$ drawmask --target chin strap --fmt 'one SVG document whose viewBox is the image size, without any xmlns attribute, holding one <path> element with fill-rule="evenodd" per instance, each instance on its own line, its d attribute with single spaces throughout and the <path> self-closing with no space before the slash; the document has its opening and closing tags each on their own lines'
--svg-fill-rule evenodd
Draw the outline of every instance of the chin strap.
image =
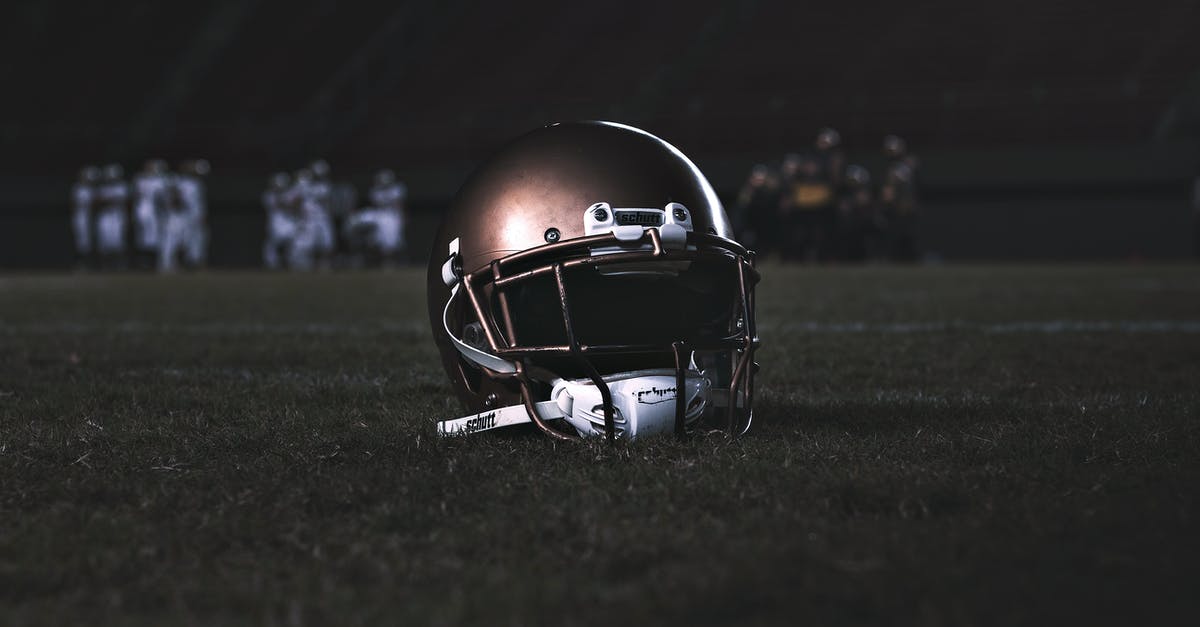
<svg viewBox="0 0 1200 627">
<path fill-rule="evenodd" d="M 486 411 L 450 420 L 437 422 L 437 431 L 439 435 L 444 437 L 449 436 L 466 435 L 498 428 L 533 422 L 524 405 L 519 404 Z M 555 401 L 543 401 L 535 404 L 536 409 L 542 419 L 546 421 L 560 419 L 565 417 Z"/>
<path fill-rule="evenodd" d="M 691 424 L 702 416 L 712 403 L 711 383 L 700 373 L 691 369 L 685 379 L 685 388 L 682 392 L 676 389 L 676 375 L 668 369 L 651 369 L 609 375 L 604 379 L 611 389 L 614 415 L 620 437 L 631 439 L 675 430 L 677 399 L 681 393 L 686 402 L 685 424 Z M 563 418 L 581 437 L 600 437 L 604 432 L 603 397 L 593 381 L 584 379 L 570 380 L 556 379 L 549 400 L 535 403 L 533 407 L 542 423 Z M 523 403 L 486 410 L 455 419 L 437 422 L 437 433 L 442 436 L 466 435 L 498 428 L 534 422 Z"/>
</svg>

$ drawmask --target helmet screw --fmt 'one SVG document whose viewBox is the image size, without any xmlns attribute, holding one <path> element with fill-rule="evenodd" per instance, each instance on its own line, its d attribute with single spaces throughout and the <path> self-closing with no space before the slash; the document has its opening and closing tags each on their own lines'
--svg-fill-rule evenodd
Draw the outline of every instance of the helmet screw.
<svg viewBox="0 0 1200 627">
<path fill-rule="evenodd" d="M 550 243 L 554 243 L 560 240 L 561 235 L 560 231 L 556 228 L 551 227 L 545 231 L 544 236 L 545 241 Z"/>
<path fill-rule="evenodd" d="M 497 395 L 494 393 L 489 393 L 485 398 L 484 403 L 486 407 L 494 407 L 494 406 L 498 399 Z"/>
<path fill-rule="evenodd" d="M 595 220 L 599 222 L 605 222 L 608 218 L 608 212 L 603 208 L 596 208 L 593 212 L 593 216 Z"/>
<path fill-rule="evenodd" d="M 680 207 L 675 207 L 673 213 L 675 220 L 680 221 L 687 221 L 688 217 L 687 211 Z"/>
</svg>

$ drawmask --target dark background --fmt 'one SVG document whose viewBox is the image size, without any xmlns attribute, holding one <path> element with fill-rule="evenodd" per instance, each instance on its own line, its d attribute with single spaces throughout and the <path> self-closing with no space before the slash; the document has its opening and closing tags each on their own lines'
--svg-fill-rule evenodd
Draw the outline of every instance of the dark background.
<svg viewBox="0 0 1200 627">
<path fill-rule="evenodd" d="M 365 188 L 375 167 L 393 167 L 409 185 L 414 213 L 413 246 L 421 249 L 439 214 L 469 170 L 513 135 L 553 121 L 599 118 L 639 125 L 679 146 L 703 168 L 729 203 L 751 165 L 809 146 L 817 127 L 838 127 L 852 161 L 874 166 L 883 134 L 902 134 L 923 163 L 921 242 L 931 257 L 952 260 L 1174 259 L 1188 256 L 1191 248 L 1189 194 L 1200 165 L 1200 9 L 1195 2 L 1142 2 L 1103 6 L 1087 1 L 975 3 L 742 2 L 738 3 L 564 2 L 484 3 L 455 1 L 353 4 L 241 0 L 215 3 L 14 1 L 6 4 L 0 59 L 0 267 L 66 267 L 70 260 L 67 191 L 80 165 L 119 160 L 130 174 L 149 157 L 210 159 L 215 167 L 209 186 L 214 266 L 257 265 L 264 218 L 257 199 L 269 173 L 326 157 L 338 178 Z"/>
</svg>

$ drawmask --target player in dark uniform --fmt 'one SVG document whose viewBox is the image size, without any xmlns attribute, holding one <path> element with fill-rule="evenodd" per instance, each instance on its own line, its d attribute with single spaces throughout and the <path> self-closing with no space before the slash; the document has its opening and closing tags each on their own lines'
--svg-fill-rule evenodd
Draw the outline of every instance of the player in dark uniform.
<svg viewBox="0 0 1200 627">
<path fill-rule="evenodd" d="M 1200 260 L 1200 176 L 1197 176 L 1193 184 L 1192 203 L 1193 217 L 1192 215 L 1193 225 L 1193 252 L 1196 258 Z"/>
<path fill-rule="evenodd" d="M 863 166 L 851 165 L 846 168 L 842 186 L 838 201 L 834 232 L 834 242 L 837 258 L 851 262 L 863 262 L 868 257 L 868 241 L 873 237 L 877 212 L 868 171 Z"/>
<path fill-rule="evenodd" d="M 835 190 L 831 182 L 823 173 L 818 158 L 812 155 L 795 157 L 795 173 L 783 188 L 780 206 L 783 237 L 782 253 L 785 260 L 799 260 L 814 261 L 818 259 L 826 238 L 827 226 L 830 222 L 836 198 Z M 786 172 L 792 168 L 784 168 Z"/>
<path fill-rule="evenodd" d="M 765 164 L 757 164 L 752 169 L 748 178 L 739 192 L 731 218 L 735 232 L 744 243 L 759 255 L 764 257 L 775 252 L 775 234 L 778 228 L 779 182 L 777 178 Z"/>
<path fill-rule="evenodd" d="M 837 206 L 836 197 L 843 187 L 845 172 L 845 155 L 841 145 L 840 134 L 835 129 L 827 127 L 819 130 L 814 140 L 815 158 L 819 172 L 818 176 L 828 183 L 834 194 L 830 201 L 820 208 L 816 217 L 817 224 L 816 257 L 821 260 L 829 260 L 837 258 L 840 253 L 840 244 L 835 234 L 837 227 Z"/>
<path fill-rule="evenodd" d="M 880 201 L 887 224 L 887 235 L 889 256 L 893 261 L 914 262 L 919 256 L 916 242 L 917 206 L 914 186 L 912 182 L 912 171 L 906 162 L 898 161 L 889 166 L 880 190 Z"/>
<path fill-rule="evenodd" d="M 888 256 L 895 261 L 913 262 L 917 260 L 916 226 L 919 212 L 917 194 L 919 159 L 909 151 L 905 140 L 895 135 L 887 135 L 883 141 L 883 151 L 886 162 L 884 180 L 880 188 L 880 202 L 887 225 Z"/>
</svg>

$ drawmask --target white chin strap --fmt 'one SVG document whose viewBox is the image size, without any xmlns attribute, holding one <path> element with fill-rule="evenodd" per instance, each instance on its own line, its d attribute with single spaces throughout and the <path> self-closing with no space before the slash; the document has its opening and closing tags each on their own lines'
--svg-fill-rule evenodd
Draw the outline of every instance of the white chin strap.
<svg viewBox="0 0 1200 627">
<path fill-rule="evenodd" d="M 602 377 L 610 389 L 617 437 L 627 439 L 674 432 L 677 389 L 674 369 L 653 369 L 614 374 Z M 589 379 L 559 380 L 554 384 L 550 400 L 534 404 L 542 421 L 565 419 L 582 437 L 605 436 L 604 406 L 600 389 Z M 462 435 L 508 426 L 532 422 L 524 405 L 513 405 L 438 423 L 438 433 L 443 436 Z M 685 424 L 691 424 L 701 417 L 710 404 L 710 381 L 697 371 L 690 370 L 685 373 L 684 387 L 685 401 Z"/>
</svg>

